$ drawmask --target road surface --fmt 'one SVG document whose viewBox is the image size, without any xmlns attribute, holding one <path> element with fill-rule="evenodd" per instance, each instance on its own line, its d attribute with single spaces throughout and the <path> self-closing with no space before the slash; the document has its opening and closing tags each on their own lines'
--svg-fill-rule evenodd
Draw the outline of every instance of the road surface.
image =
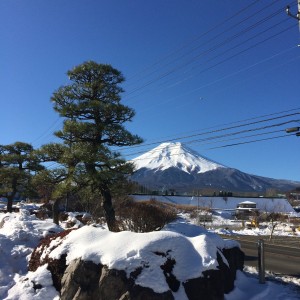
<svg viewBox="0 0 300 300">
<path fill-rule="evenodd" d="M 265 270 L 273 272 L 277 274 L 286 275 L 300 278 L 300 238 L 281 237 L 280 240 L 273 242 L 269 242 L 268 237 L 238 236 L 222 236 L 222 238 L 232 239 L 236 240 L 240 242 L 242 251 L 245 253 L 245 266 L 251 266 L 258 267 L 258 239 L 260 238 L 264 239 L 265 253 Z"/>
</svg>

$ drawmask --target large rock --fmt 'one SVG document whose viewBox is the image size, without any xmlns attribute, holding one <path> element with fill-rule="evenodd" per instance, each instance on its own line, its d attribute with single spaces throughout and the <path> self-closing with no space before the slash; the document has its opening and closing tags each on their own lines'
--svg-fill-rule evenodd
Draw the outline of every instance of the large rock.
<svg viewBox="0 0 300 300">
<path fill-rule="evenodd" d="M 89 261 L 73 260 L 66 269 L 62 278 L 61 300 L 67 300 L 71 299 L 76 300 L 109 300 L 116 299 L 123 300 L 127 299 L 146 300 L 154 300 L 173 299 L 172 293 L 168 292 L 160 294 L 156 293 L 148 288 L 142 287 L 134 284 L 134 278 L 135 274 L 132 274 L 128 279 L 124 271 L 109 269 L 105 266 L 97 265 Z"/>
<path fill-rule="evenodd" d="M 151 253 L 161 262 L 157 267 L 163 275 L 161 279 L 165 278 L 165 283 L 166 288 L 162 289 L 160 293 L 148 287 L 146 281 L 142 285 L 137 283 L 146 270 L 152 267 L 149 262 L 132 269 L 130 274 L 124 270 L 116 270 L 100 263 L 98 264 L 88 260 L 83 260 L 79 257 L 67 262 L 68 253 L 65 253 L 57 259 L 49 255 L 63 240 L 68 233 L 64 232 L 50 238 L 45 239 L 36 249 L 31 256 L 31 260 L 29 265 L 30 271 L 34 271 L 41 265 L 47 263 L 53 279 L 53 284 L 60 293 L 62 300 L 67 300 L 71 299 L 76 300 L 130 300 L 157 300 L 163 299 L 166 300 L 173 299 L 177 292 L 186 294 L 189 299 L 194 299 L 213 300 L 224 299 L 224 294 L 228 293 L 233 290 L 237 270 L 243 270 L 244 254 L 238 247 L 226 248 L 221 250 L 216 248 L 216 258 L 217 262 L 212 269 L 207 269 L 197 274 L 202 274 L 198 277 L 180 281 L 181 271 L 185 274 L 188 273 L 182 264 L 183 258 L 180 256 L 181 266 L 179 270 L 180 263 L 176 262 L 176 256 L 171 256 L 175 249 L 170 249 L 164 252 L 160 251 L 155 251 Z M 181 238 L 177 234 L 173 237 Z M 189 256 L 189 251 L 184 253 Z M 178 244 L 180 248 L 183 244 Z"/>
<path fill-rule="evenodd" d="M 218 256 L 219 270 L 209 270 L 203 272 L 203 277 L 195 278 L 183 283 L 184 288 L 189 300 L 203 299 L 212 300 L 224 299 L 224 294 L 229 292 L 233 290 L 234 286 L 234 281 L 236 277 L 236 270 L 243 270 L 244 258 L 244 254 L 239 248 L 235 247 L 230 249 L 224 249 L 222 252 L 226 259 L 227 259 L 228 265 L 223 261 L 219 253 Z"/>
<path fill-rule="evenodd" d="M 180 283 L 172 274 L 171 269 L 165 266 L 172 263 L 166 264 L 161 267 L 163 270 L 170 288 L 168 292 L 159 294 L 147 288 L 135 285 L 134 280 L 140 271 L 138 270 L 128 278 L 124 271 L 110 269 L 100 264 L 97 265 L 90 261 L 74 260 L 67 267 L 63 275 L 61 283 L 61 300 L 109 300 L 116 299 L 123 300 L 127 299 L 138 300 L 163 300 L 174 299 L 173 295 L 171 291 L 175 292 L 178 290 Z M 210 270 L 203 272 L 203 277 L 196 278 L 182 283 L 189 300 L 190 299 L 216 300 L 224 298 L 224 293 L 230 292 L 234 287 L 235 274 L 237 270 L 242 270 L 244 255 L 240 249 L 235 247 L 230 249 L 224 249 L 223 254 L 227 259 L 229 266 L 224 263 L 220 254 L 218 256 L 219 270 Z"/>
</svg>

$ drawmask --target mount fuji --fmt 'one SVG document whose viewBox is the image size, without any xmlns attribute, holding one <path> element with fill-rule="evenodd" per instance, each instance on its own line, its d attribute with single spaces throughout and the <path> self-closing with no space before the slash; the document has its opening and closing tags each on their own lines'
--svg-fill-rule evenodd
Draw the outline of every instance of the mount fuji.
<svg viewBox="0 0 300 300">
<path fill-rule="evenodd" d="M 152 190 L 168 190 L 172 189 L 182 193 L 191 192 L 194 190 L 206 188 L 234 192 L 264 192 L 268 189 L 275 189 L 281 191 L 288 191 L 300 186 L 300 182 L 296 182 L 287 180 L 281 180 L 252 175 L 240 171 L 236 169 L 225 166 L 200 155 L 193 150 L 179 142 L 175 143 L 164 143 L 144 154 L 130 161 L 135 165 L 135 170 L 130 179 Z"/>
</svg>

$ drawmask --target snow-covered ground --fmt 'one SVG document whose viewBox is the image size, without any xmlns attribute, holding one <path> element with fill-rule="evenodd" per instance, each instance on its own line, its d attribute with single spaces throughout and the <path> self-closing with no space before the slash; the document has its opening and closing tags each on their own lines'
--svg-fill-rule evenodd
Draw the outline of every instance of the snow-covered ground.
<svg viewBox="0 0 300 300">
<path fill-rule="evenodd" d="M 64 225 L 56 226 L 50 219 L 40 220 L 27 212 L 25 205 L 19 213 L 0 213 L 0 299 L 20 300 L 43 299 L 59 299 L 58 293 L 52 285 L 51 275 L 44 265 L 34 272 L 27 272 L 27 263 L 33 248 L 37 246 L 39 239 L 52 233 L 64 230 Z M 255 268 L 246 268 L 244 272 L 238 272 L 234 290 L 229 294 L 225 296 L 225 300 L 264 299 L 280 300 L 285 299 L 299 299 L 300 285 L 300 278 L 276 278 L 269 273 L 266 284 L 259 284 Z M 105 228 L 95 228 L 90 225 L 80 229 L 93 236 L 98 235 L 109 240 L 109 243 L 105 243 L 108 252 L 114 254 L 107 257 L 99 252 L 92 251 L 83 255 L 93 259 L 98 256 L 104 261 L 108 258 L 110 266 L 121 267 L 123 263 L 129 259 L 133 266 L 139 259 L 138 254 L 131 249 L 146 249 L 153 246 L 147 243 L 147 234 L 139 234 L 127 232 L 122 232 L 117 234 L 108 232 Z M 222 242 L 224 247 L 230 243 L 220 239 L 213 233 L 208 232 L 206 236 L 214 242 L 202 250 L 194 242 L 203 239 L 204 228 L 190 222 L 184 214 L 178 220 L 165 227 L 163 231 L 150 233 L 160 246 L 159 240 L 167 236 L 169 245 L 173 243 L 189 241 L 189 245 L 194 245 L 191 259 L 187 261 L 192 266 L 199 257 L 196 252 L 206 253 L 206 261 L 214 264 L 215 246 Z M 68 241 L 57 249 L 56 256 L 63 252 L 65 248 L 76 249 L 72 255 L 82 255 L 78 250 L 83 249 L 87 241 L 78 238 L 79 230 L 69 235 Z M 156 290 L 164 287 L 157 286 L 157 277 L 148 275 L 147 284 Z M 125 246 L 119 251 L 114 252 L 110 249 L 116 240 L 122 239 Z M 226 218 L 220 214 L 216 222 L 227 222 Z M 182 291 L 176 295 L 176 299 L 186 299 Z M 186 251 L 186 247 L 175 247 L 179 253 Z M 94 249 L 99 249 L 98 245 L 94 244 Z M 43 288 L 36 288 L 40 283 Z M 181 276 L 188 276 L 186 273 Z"/>
<path fill-rule="evenodd" d="M 241 220 L 234 220 L 230 212 L 222 211 L 214 211 L 212 217 L 212 222 L 206 222 L 205 227 L 210 231 L 215 232 L 219 234 L 230 235 L 245 235 L 266 236 L 270 236 L 272 229 L 272 224 L 269 222 L 261 222 L 257 228 L 248 229 L 245 225 Z M 300 241 L 300 225 L 295 226 L 287 220 L 286 222 L 274 221 L 274 227 L 273 236 L 290 236 L 299 237 L 299 243 Z M 198 224 L 196 217 L 194 220 L 189 220 L 193 223 Z"/>
<path fill-rule="evenodd" d="M 190 206 L 210 208 L 214 210 L 227 210 L 232 212 L 236 209 L 238 204 L 247 201 L 255 203 L 257 208 L 262 211 L 269 212 L 273 212 L 288 213 L 292 215 L 298 215 L 287 200 L 283 198 L 250 198 L 228 197 L 217 197 L 177 196 L 163 196 L 139 195 L 131 195 L 135 201 L 143 201 L 151 199 L 154 199 L 160 202 L 182 205 L 186 205 Z"/>
</svg>

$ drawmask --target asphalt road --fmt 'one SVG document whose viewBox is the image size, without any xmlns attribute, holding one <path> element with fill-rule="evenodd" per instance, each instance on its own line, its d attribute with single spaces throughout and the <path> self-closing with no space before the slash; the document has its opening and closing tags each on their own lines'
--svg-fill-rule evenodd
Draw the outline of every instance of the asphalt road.
<svg viewBox="0 0 300 300">
<path fill-rule="evenodd" d="M 300 238 L 281 237 L 280 240 L 273 242 L 269 242 L 267 237 L 264 238 L 262 237 L 244 236 L 234 237 L 222 236 L 224 239 L 228 238 L 236 240 L 240 242 L 242 251 L 245 253 L 245 266 L 251 266 L 258 267 L 258 239 L 263 238 L 264 242 L 265 270 L 271 271 L 276 274 L 286 275 L 300 278 Z"/>
</svg>

